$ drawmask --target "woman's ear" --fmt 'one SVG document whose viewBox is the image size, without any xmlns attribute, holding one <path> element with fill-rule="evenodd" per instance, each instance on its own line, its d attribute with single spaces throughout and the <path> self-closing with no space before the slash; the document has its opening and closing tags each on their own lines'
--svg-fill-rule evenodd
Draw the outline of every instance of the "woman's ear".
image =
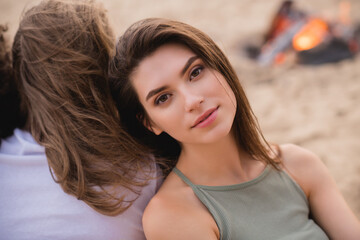
<svg viewBox="0 0 360 240">
<path fill-rule="evenodd" d="M 160 135 L 163 131 L 147 117 L 146 117 L 142 114 L 137 114 L 136 116 L 139 121 L 150 131 L 157 135 Z"/>
</svg>

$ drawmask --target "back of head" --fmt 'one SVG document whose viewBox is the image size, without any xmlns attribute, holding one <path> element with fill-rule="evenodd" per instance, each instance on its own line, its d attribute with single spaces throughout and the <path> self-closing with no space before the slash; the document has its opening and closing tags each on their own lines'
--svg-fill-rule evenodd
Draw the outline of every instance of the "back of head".
<svg viewBox="0 0 360 240">
<path fill-rule="evenodd" d="M 135 180 L 142 161 L 146 161 L 146 156 L 143 150 L 120 128 L 118 113 L 111 96 L 107 76 L 107 68 L 114 41 L 113 35 L 107 20 L 106 12 L 103 7 L 91 0 L 64 1 L 60 0 L 47 0 L 28 10 L 23 16 L 14 40 L 13 49 L 13 67 L 21 98 L 21 110 L 27 114 L 26 128 L 31 132 L 37 142 L 44 146 L 50 167 L 55 178 L 66 192 L 74 195 L 102 213 L 112 215 L 120 213 L 130 205 L 123 202 L 123 196 L 114 196 L 109 189 L 103 187 L 116 186 L 122 186 L 136 192 L 135 186 L 142 186 L 146 184 L 145 180 Z"/>
<path fill-rule="evenodd" d="M 90 1 L 55 1 L 51 0 L 42 2 L 25 13 L 21 21 L 13 43 L 13 65 L 15 73 L 15 78 L 19 86 L 22 99 L 22 111 L 29 113 L 28 122 L 30 129 L 37 139 L 41 140 L 43 136 L 37 136 L 47 124 L 42 123 L 44 117 L 50 117 L 43 114 L 57 113 L 57 108 L 62 106 L 72 111 L 74 106 L 85 107 L 96 103 L 99 108 L 102 104 L 99 98 L 103 90 L 107 88 L 107 82 L 102 79 L 106 76 L 106 68 L 110 52 L 113 46 L 113 37 L 107 23 L 104 10 Z M 94 95 L 93 99 L 88 97 Z"/>
</svg>

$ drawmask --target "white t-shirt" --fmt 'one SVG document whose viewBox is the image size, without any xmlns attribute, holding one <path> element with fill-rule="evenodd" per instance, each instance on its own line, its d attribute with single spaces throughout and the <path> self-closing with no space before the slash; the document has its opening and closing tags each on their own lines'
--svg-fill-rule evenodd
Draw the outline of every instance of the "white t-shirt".
<svg viewBox="0 0 360 240">
<path fill-rule="evenodd" d="M 43 147 L 36 143 L 28 132 L 16 129 L 11 137 L 2 140 L 0 150 L 0 239 L 8 240 L 12 239 L 17 240 L 27 239 L 40 240 L 44 239 L 79 240 L 84 239 L 109 240 L 113 239 L 126 240 L 136 240 L 145 239 L 142 228 L 141 220 L 143 211 L 150 199 L 155 193 L 161 183 L 161 179 L 153 181 L 143 189 L 140 196 L 128 210 L 122 214 L 114 217 L 105 216 L 95 211 L 82 201 L 78 200 L 73 196 L 64 193 L 59 184 L 55 183 L 51 176 Z"/>
</svg>

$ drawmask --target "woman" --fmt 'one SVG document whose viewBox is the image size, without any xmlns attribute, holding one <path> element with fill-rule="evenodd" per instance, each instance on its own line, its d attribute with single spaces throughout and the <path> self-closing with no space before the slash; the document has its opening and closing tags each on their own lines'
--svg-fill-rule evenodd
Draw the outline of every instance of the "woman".
<svg viewBox="0 0 360 240">
<path fill-rule="evenodd" d="M 114 96 L 118 104 L 123 124 L 138 141 L 152 149 L 157 156 L 171 160 L 169 164 L 173 169 L 168 175 L 161 188 L 146 208 L 143 219 L 144 228 L 147 239 L 335 239 L 360 239 L 360 227 L 359 222 L 346 204 L 325 167 L 313 153 L 294 145 L 269 146 L 262 135 L 244 92 L 233 69 L 225 56 L 212 40 L 202 32 L 184 23 L 163 19 L 146 19 L 132 25 L 118 41 L 114 59 L 110 65 L 110 79 Z"/>
<path fill-rule="evenodd" d="M 13 43 L 12 52 L 13 69 L 11 69 L 10 56 L 6 51 L 3 36 L 4 28 L 1 28 L 1 117 L 0 180 L 2 187 L 0 213 L 0 234 L 2 239 L 145 239 L 142 228 L 141 219 L 144 208 L 155 192 L 160 179 L 156 175 L 155 164 L 143 147 L 134 142 L 119 124 L 119 115 L 111 95 L 107 78 L 107 71 L 109 59 L 114 46 L 114 37 L 107 20 L 107 14 L 102 6 L 90 0 L 68 1 L 50 0 L 44 1 L 25 12 L 22 18 Z"/>
</svg>

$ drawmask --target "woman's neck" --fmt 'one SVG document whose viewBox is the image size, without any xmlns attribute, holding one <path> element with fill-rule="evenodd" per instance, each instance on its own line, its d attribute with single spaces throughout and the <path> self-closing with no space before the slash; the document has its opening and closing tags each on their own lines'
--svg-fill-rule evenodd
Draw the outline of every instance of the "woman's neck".
<svg viewBox="0 0 360 240">
<path fill-rule="evenodd" d="M 260 166 L 258 161 L 254 161 L 251 157 L 239 148 L 233 136 L 229 134 L 228 136 L 216 142 L 209 144 L 183 144 L 181 153 L 176 167 L 180 170 L 196 184 L 209 185 L 223 185 L 239 183 L 251 179 L 253 175 L 258 173 L 257 167 L 263 169 L 263 165 Z M 257 166 L 255 171 L 253 166 Z"/>
</svg>

